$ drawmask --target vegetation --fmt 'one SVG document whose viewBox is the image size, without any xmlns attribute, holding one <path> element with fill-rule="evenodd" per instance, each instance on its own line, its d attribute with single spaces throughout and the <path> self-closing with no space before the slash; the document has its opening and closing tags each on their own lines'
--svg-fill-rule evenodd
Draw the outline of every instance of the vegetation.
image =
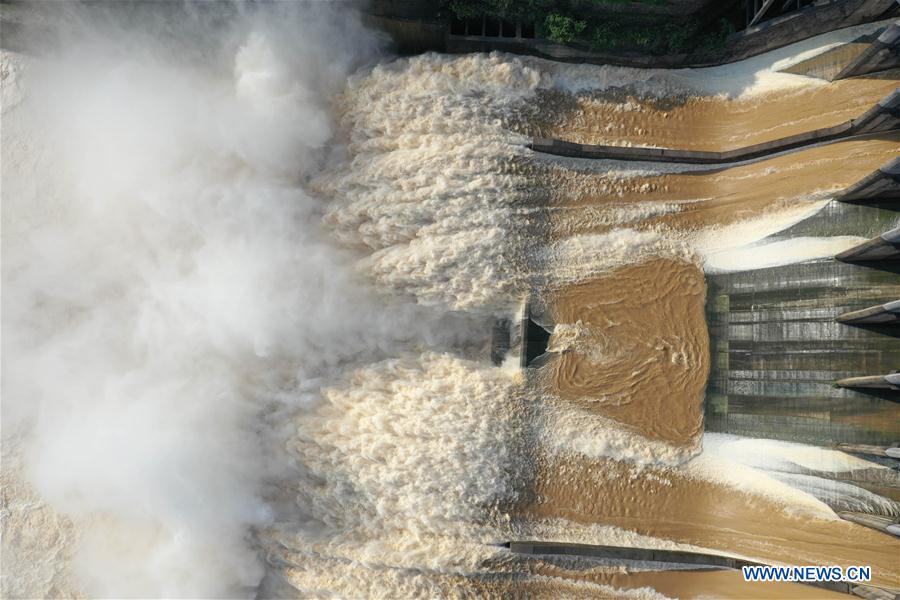
<svg viewBox="0 0 900 600">
<path fill-rule="evenodd" d="M 668 53 L 675 54 L 685 52 L 691 48 L 689 43 L 695 32 L 694 27 L 688 24 L 669 23 L 660 28 L 646 25 L 621 23 L 614 21 L 606 21 L 595 26 L 589 42 L 590 47 L 597 51 L 606 51 L 618 49 L 637 49 L 659 54 Z"/>
<path fill-rule="evenodd" d="M 586 21 L 576 19 L 556 13 L 549 13 L 544 20 L 544 30 L 548 39 L 564 44 L 573 42 L 577 39 L 587 26 Z"/>
<path fill-rule="evenodd" d="M 464 20 L 485 16 L 494 18 L 536 22 L 541 36 L 558 43 L 584 46 L 596 51 L 637 51 L 655 54 L 680 54 L 697 50 L 704 53 L 715 53 L 723 48 L 726 38 L 736 31 L 731 21 L 723 19 L 704 28 L 695 20 L 673 19 L 667 22 L 658 16 L 655 21 L 630 14 L 626 11 L 604 12 L 604 9 L 636 2 L 656 6 L 666 5 L 669 0 L 444 0 L 445 5 L 456 18 Z"/>
<path fill-rule="evenodd" d="M 719 21 L 717 28 L 703 35 L 700 40 L 697 46 L 699 51 L 703 52 L 708 54 L 718 52 L 724 47 L 726 40 L 731 34 L 735 33 L 735 28 L 732 22 L 724 18 Z"/>
</svg>

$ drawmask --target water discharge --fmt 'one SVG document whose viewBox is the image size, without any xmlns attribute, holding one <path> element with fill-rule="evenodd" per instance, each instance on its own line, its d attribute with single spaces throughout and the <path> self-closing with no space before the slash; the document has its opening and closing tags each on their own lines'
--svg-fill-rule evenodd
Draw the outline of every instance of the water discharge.
<svg viewBox="0 0 900 600">
<path fill-rule="evenodd" d="M 499 544 L 523 538 L 714 552 L 778 563 L 872 564 L 876 584 L 898 587 L 897 541 L 837 518 L 832 506 L 896 514 L 896 503 L 829 478 L 834 472 L 861 472 L 889 484 L 885 466 L 804 446 L 703 434 L 701 408 L 710 362 L 704 310 L 706 271 L 739 269 L 748 247 L 816 212 L 829 197 L 896 154 L 897 134 L 845 141 L 721 169 L 549 159 L 527 150 L 528 136 L 540 132 L 593 142 L 724 148 L 827 125 L 859 114 L 897 84 L 893 73 L 852 86 L 776 72 L 776 67 L 846 39 L 833 35 L 735 65 L 677 72 L 563 65 L 502 54 L 393 58 L 343 3 L 138 5 L 34 8 L 35 46 L 26 54 L 3 50 L 3 596 L 324 597 L 502 596 L 662 598 L 696 593 L 805 595 L 808 590 L 778 585 L 750 589 L 730 573 L 673 571 L 514 556 Z M 514 318 L 526 299 L 552 333 L 541 367 L 522 371 L 512 355 L 500 367 L 490 364 L 490 330 L 494 317 Z M 824 256 L 847 241 L 810 239 L 753 254 L 759 265 Z"/>
<path fill-rule="evenodd" d="M 703 311 L 706 290 L 702 272 L 691 263 L 656 258 L 636 266 L 618 269 L 603 277 L 564 288 L 548 299 L 555 325 L 548 349 L 554 355 L 547 366 L 547 394 L 556 394 L 590 411 L 595 411 L 626 427 L 632 428 L 645 437 L 685 445 L 700 435 L 702 424 L 700 403 L 707 378 L 709 350 Z"/>
</svg>

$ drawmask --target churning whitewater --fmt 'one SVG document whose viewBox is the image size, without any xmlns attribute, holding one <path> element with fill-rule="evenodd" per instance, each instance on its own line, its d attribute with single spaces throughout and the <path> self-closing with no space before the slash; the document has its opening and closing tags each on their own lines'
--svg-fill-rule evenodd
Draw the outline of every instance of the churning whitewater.
<svg viewBox="0 0 900 600">
<path fill-rule="evenodd" d="M 657 100 L 678 97 L 682 127 L 756 99 L 773 106 L 771 137 L 781 136 L 778 123 L 841 120 L 885 93 L 876 83 L 854 93 L 834 87 L 835 112 L 786 116 L 792 105 L 820 93 L 821 82 L 774 71 L 792 58 L 788 51 L 717 69 L 672 72 L 558 64 L 501 54 L 394 56 L 345 3 L 260 4 L 46 5 L 33 7 L 34 48 L 2 52 L 3 596 L 8 597 L 397 597 L 495 594 L 661 598 L 651 578 L 600 565 L 588 575 L 506 552 L 501 543 L 519 538 L 707 551 L 768 561 L 866 562 L 887 582 L 898 575 L 868 532 L 837 520 L 833 506 L 865 506 L 896 515 L 898 505 L 860 491 L 850 498 L 822 473 L 853 469 L 804 446 L 702 434 L 702 405 L 709 362 L 704 270 L 729 270 L 754 243 L 818 210 L 841 183 L 816 177 L 840 158 L 849 164 L 839 176 L 849 185 L 895 152 L 896 141 L 845 142 L 717 171 L 536 157 L 526 147 L 530 135 L 555 131 L 593 141 L 666 145 L 685 134 L 660 117 Z M 552 334 L 542 367 L 523 373 L 512 355 L 499 367 L 490 362 L 490 326 L 496 317 L 518 319 L 527 300 Z M 814 239 L 785 261 L 799 261 L 853 240 Z M 853 35 L 844 32 L 793 48 L 796 57 Z M 734 143 L 713 127 L 697 146 Z M 799 550 L 767 532 L 789 531 Z M 753 192 L 737 185 L 748 177 L 758 181 Z M 724 505 L 727 520 L 703 509 Z"/>
</svg>

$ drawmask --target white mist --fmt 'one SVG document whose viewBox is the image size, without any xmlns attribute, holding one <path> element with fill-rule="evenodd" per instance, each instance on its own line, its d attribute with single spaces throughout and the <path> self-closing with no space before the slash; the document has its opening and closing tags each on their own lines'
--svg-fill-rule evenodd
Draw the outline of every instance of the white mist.
<svg viewBox="0 0 900 600">
<path fill-rule="evenodd" d="M 326 103 L 352 70 L 376 54 L 377 44 L 343 3 L 292 3 L 251 10 L 239 5 L 172 5 L 148 14 L 143 6 L 49 7 L 41 22 L 51 27 L 34 60 L 4 53 L 3 174 L 3 406 L 5 444 L 16 438 L 22 456 L 5 453 L 5 469 L 16 467 L 43 500 L 78 523 L 73 560 L 78 592 L 96 596 L 218 597 L 252 595 L 264 571 L 252 541 L 252 530 L 273 520 L 263 485 L 284 473 L 276 453 L 286 437 L 264 416 L 312 401 L 295 390 L 356 353 L 373 351 L 400 318 L 389 310 L 378 310 L 353 273 L 347 253 L 333 248 L 320 231 L 322 206 L 302 186 L 325 162 L 333 127 Z"/>
</svg>

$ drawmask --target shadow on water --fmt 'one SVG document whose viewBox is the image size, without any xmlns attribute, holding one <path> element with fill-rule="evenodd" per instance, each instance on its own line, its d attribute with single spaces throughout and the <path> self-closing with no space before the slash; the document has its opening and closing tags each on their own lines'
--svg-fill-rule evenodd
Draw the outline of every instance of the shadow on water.
<svg viewBox="0 0 900 600">
<path fill-rule="evenodd" d="M 845 202 L 852 205 L 863 206 L 875 209 L 896 212 L 900 212 L 900 199 L 887 199 L 883 200 L 869 200 L 849 201 Z"/>
<path fill-rule="evenodd" d="M 863 395 L 885 400 L 895 403 L 900 403 L 900 391 L 894 390 L 887 390 L 867 389 L 860 388 L 853 390 Z"/>
<path fill-rule="evenodd" d="M 900 260 L 884 260 L 880 261 L 847 261 L 848 263 L 858 267 L 882 271 L 894 274 L 900 275 Z"/>
<path fill-rule="evenodd" d="M 896 338 L 900 338 L 900 325 L 894 324 L 862 324 L 850 323 L 846 326 L 855 327 L 864 330 L 876 335 L 886 336 Z"/>
</svg>

